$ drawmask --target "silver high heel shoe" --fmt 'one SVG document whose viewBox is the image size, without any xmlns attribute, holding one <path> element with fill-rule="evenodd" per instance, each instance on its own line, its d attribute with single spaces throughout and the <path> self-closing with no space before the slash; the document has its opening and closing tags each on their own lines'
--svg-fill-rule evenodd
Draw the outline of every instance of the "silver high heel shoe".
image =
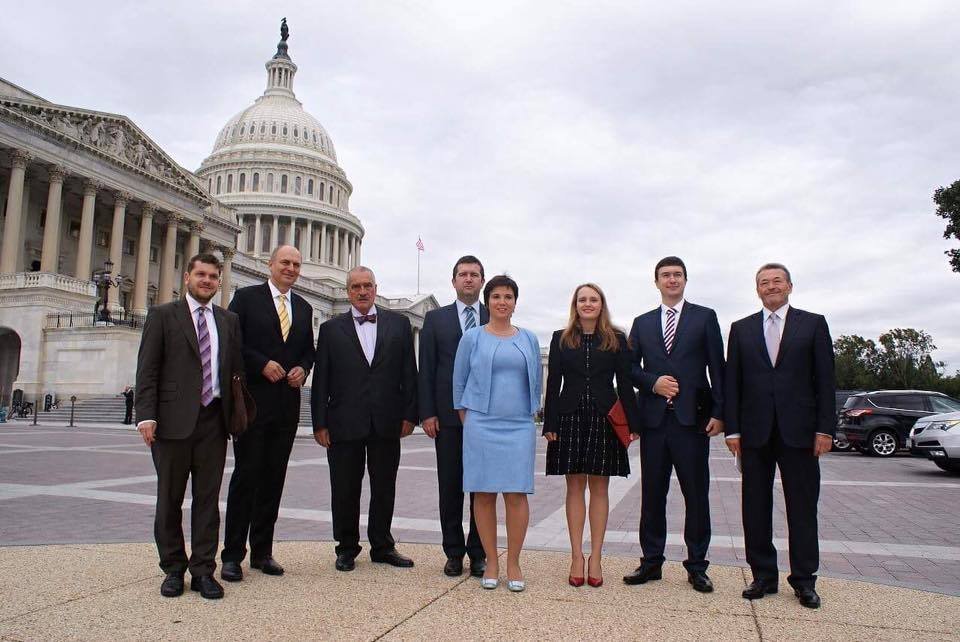
<svg viewBox="0 0 960 642">
<path fill-rule="evenodd" d="M 525 590 L 525 580 L 508 580 L 507 585 L 508 589 L 513 592 L 521 592 Z"/>
<path fill-rule="evenodd" d="M 483 589 L 492 590 L 497 588 L 499 584 L 499 578 L 480 578 L 480 584 Z"/>
</svg>

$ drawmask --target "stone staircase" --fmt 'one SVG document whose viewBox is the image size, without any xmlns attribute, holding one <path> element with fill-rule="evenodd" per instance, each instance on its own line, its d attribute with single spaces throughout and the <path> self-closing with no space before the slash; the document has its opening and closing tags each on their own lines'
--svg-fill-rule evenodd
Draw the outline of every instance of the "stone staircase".
<svg viewBox="0 0 960 642">
<path fill-rule="evenodd" d="M 95 423 L 122 423 L 125 411 L 125 399 L 119 395 L 115 397 L 98 397 L 77 401 L 75 405 L 74 424 L 79 425 Z M 70 403 L 68 398 L 62 398 L 60 408 L 45 412 L 41 409 L 37 417 L 38 423 L 68 424 L 70 419 Z M 303 388 L 301 395 L 301 401 L 299 425 L 309 427 L 311 426 L 310 388 Z M 8 418 L 8 421 L 32 423 L 33 417 L 32 412 L 29 417 L 21 419 Z"/>
<path fill-rule="evenodd" d="M 125 412 L 125 400 L 121 395 L 110 397 L 97 397 L 77 401 L 74 408 L 74 425 L 78 425 L 94 423 L 122 423 Z M 69 397 L 61 398 L 60 408 L 45 412 L 41 408 L 37 415 L 38 423 L 68 424 L 70 420 L 70 405 Z M 8 418 L 8 421 L 32 423 L 33 417 L 32 412 L 27 418 L 19 419 Z"/>
</svg>

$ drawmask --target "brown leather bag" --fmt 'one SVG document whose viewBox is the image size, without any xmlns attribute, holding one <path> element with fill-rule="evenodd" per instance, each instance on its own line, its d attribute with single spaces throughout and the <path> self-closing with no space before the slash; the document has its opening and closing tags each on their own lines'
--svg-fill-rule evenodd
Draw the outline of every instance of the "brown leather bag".
<svg viewBox="0 0 960 642">
<path fill-rule="evenodd" d="M 256 404 L 252 396 L 249 392 L 242 377 L 236 374 L 232 376 L 231 382 L 233 409 L 229 432 L 235 440 L 241 436 L 255 419 L 257 414 Z"/>
</svg>

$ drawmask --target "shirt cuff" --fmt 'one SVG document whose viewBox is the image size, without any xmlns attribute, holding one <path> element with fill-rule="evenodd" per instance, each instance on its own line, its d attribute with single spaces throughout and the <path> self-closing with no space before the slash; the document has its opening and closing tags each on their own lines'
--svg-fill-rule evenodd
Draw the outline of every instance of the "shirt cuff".
<svg viewBox="0 0 960 642">
<path fill-rule="evenodd" d="M 833 436 L 826 433 L 818 432 L 815 434 L 819 435 L 822 435 L 827 436 L 833 438 Z"/>
<path fill-rule="evenodd" d="M 156 420 L 145 420 L 138 422 L 136 426 L 136 430 L 140 430 L 138 429 L 144 424 L 149 422 L 153 422 L 155 424 L 157 423 Z"/>
<path fill-rule="evenodd" d="M 732 439 L 736 438 L 738 439 L 740 438 L 740 434 L 738 433 L 733 434 L 725 435 L 725 439 Z"/>
</svg>

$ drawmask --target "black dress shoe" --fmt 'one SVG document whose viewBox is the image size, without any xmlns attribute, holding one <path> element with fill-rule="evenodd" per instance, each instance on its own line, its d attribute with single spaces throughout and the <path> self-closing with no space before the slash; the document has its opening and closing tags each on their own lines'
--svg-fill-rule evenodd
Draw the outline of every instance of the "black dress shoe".
<svg viewBox="0 0 960 642">
<path fill-rule="evenodd" d="M 643 584 L 649 581 L 658 580 L 662 579 L 662 567 L 659 565 L 646 565 L 642 564 L 631 573 L 623 577 L 623 583 L 630 585 L 634 585 Z"/>
<path fill-rule="evenodd" d="M 443 571 L 446 576 L 453 577 L 459 577 L 463 571 L 463 559 L 459 557 L 449 557 L 444 566 Z"/>
<path fill-rule="evenodd" d="M 397 567 L 413 567 L 414 563 L 412 559 L 401 554 L 396 549 L 392 549 L 389 551 L 378 554 L 371 554 L 371 560 L 375 563 L 382 563 L 391 565 Z"/>
<path fill-rule="evenodd" d="M 160 591 L 162 596 L 167 597 L 176 597 L 182 595 L 184 591 L 184 578 L 183 574 L 173 573 L 168 573 L 162 582 Z"/>
<path fill-rule="evenodd" d="M 336 560 L 335 565 L 336 571 L 346 572 L 354 570 L 355 566 L 355 558 L 346 554 L 338 554 Z"/>
<path fill-rule="evenodd" d="M 688 573 L 688 581 L 696 591 L 703 593 L 708 593 L 713 592 L 714 587 L 710 579 L 704 571 L 692 571 Z"/>
<path fill-rule="evenodd" d="M 240 562 L 223 562 L 221 568 L 221 576 L 223 580 L 230 582 L 238 582 L 243 580 L 243 574 Z"/>
<path fill-rule="evenodd" d="M 273 557 L 268 557 L 261 560 L 255 561 L 251 560 L 251 568 L 260 570 L 265 574 L 275 576 L 280 576 L 284 574 L 284 569 Z"/>
<path fill-rule="evenodd" d="M 200 592 L 201 597 L 208 599 L 220 599 L 225 595 L 222 587 L 215 579 L 212 575 L 206 575 L 191 578 L 191 590 Z"/>
<path fill-rule="evenodd" d="M 814 588 L 809 587 L 807 588 L 795 588 L 795 594 L 801 605 L 807 608 L 816 609 L 821 606 L 821 600 Z"/>
<path fill-rule="evenodd" d="M 471 558 L 469 563 L 470 569 L 470 575 L 474 577 L 482 577 L 486 569 L 486 559 L 475 559 Z"/>
<path fill-rule="evenodd" d="M 754 580 L 742 593 L 742 597 L 749 600 L 760 599 L 769 594 L 775 594 L 779 591 L 776 582 L 768 582 L 761 580 Z"/>
</svg>

